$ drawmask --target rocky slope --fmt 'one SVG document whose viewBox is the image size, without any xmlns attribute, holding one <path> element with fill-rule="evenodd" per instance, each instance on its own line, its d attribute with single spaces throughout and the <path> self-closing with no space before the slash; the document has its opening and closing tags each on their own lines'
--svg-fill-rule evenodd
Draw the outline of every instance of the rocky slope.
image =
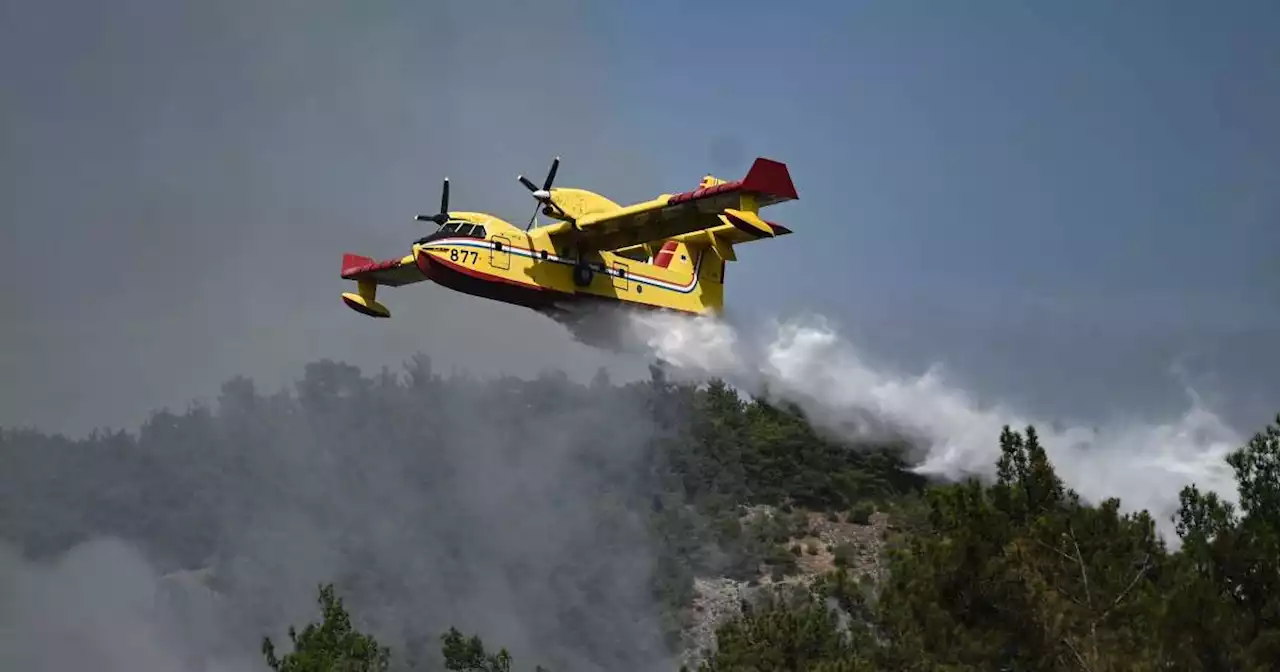
<svg viewBox="0 0 1280 672">
<path fill-rule="evenodd" d="M 765 565 L 759 567 L 757 577 L 746 582 L 724 577 L 698 577 L 694 579 L 694 599 L 686 616 L 685 645 L 681 663 L 694 670 L 715 648 L 715 631 L 723 624 L 742 614 L 744 606 L 758 604 L 769 598 L 789 600 L 806 593 L 817 578 L 843 564 L 857 578 L 877 583 L 884 577 L 883 552 L 889 521 L 885 513 L 872 513 L 863 524 L 851 521 L 848 514 L 833 515 L 805 510 L 805 526 L 781 545 L 796 555 L 795 571 L 778 575 Z M 745 526 L 764 518 L 775 518 L 785 515 L 772 506 L 747 507 L 739 520 Z"/>
</svg>

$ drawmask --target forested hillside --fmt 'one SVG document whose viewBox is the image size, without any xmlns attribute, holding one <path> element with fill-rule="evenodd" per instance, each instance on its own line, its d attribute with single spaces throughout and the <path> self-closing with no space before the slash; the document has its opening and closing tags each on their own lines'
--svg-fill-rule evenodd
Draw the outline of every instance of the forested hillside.
<svg viewBox="0 0 1280 672">
<path fill-rule="evenodd" d="M 322 670 L 341 660 L 355 669 L 498 670 L 539 665 L 552 669 L 677 670 L 706 616 L 698 582 L 723 581 L 751 593 L 727 620 L 712 623 L 719 646 L 712 655 L 685 659 L 706 669 L 1263 670 L 1280 656 L 1280 429 L 1270 427 L 1231 459 L 1241 484 L 1239 511 L 1192 487 L 1185 490 L 1178 522 L 1182 548 L 1172 553 L 1147 517 L 1120 515 L 1116 502 L 1084 503 L 1061 484 L 1033 429 L 991 437 L 1002 449 L 996 483 L 930 484 L 907 471 L 898 445 L 846 445 L 815 433 L 797 410 L 741 397 L 723 384 L 675 385 L 656 367 L 647 381 L 615 386 L 602 374 L 585 386 L 553 373 L 531 380 L 441 376 L 420 356 L 401 374 L 362 375 L 355 367 L 328 361 L 311 364 L 294 390 L 264 394 L 244 377 L 228 382 L 213 406 L 160 412 L 135 433 L 103 432 L 79 441 L 13 428 L 0 433 L 0 538 L 43 567 L 101 537 L 119 538 L 141 549 L 171 599 L 155 612 L 194 670 L 208 660 L 245 660 L 283 670 Z"/>
</svg>

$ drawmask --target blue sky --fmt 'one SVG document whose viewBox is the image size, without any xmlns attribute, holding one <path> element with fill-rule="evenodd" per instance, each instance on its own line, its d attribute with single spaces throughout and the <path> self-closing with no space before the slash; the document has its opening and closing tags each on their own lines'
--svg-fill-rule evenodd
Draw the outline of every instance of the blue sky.
<svg viewBox="0 0 1280 672">
<path fill-rule="evenodd" d="M 1206 389 L 1266 403 L 1275 398 L 1276 367 L 1264 344 L 1279 334 L 1280 152 L 1280 7 L 1272 3 L 950 3 L 788 3 L 674 3 L 616 6 L 605 23 L 621 129 L 646 147 L 661 147 L 673 175 L 714 159 L 706 140 L 727 137 L 740 165 L 759 153 L 788 161 L 802 197 L 779 215 L 801 235 L 744 250 L 729 293 L 732 304 L 762 309 L 808 306 L 865 332 L 886 351 L 912 349 L 917 364 L 927 355 L 950 360 L 970 379 L 999 378 L 1016 388 L 1016 369 L 1046 377 L 1094 376 L 1091 386 L 1064 380 L 1052 404 L 1105 409 L 1105 390 L 1126 388 L 1124 404 L 1148 395 L 1174 405 L 1186 402 L 1169 368 L 1183 363 Z"/>
<path fill-rule="evenodd" d="M 108 10 L 86 1 L 8 4 L 0 25 L 0 142 L 0 211 L 8 231 L 0 272 L 7 319 L 0 341 L 0 421 L 79 431 L 97 425 L 132 426 L 152 408 L 211 397 L 232 374 L 254 375 L 268 390 L 286 384 L 320 356 L 392 368 L 420 349 L 442 368 L 529 375 L 548 365 L 588 377 L 599 365 L 643 371 L 572 343 L 540 317 L 426 288 L 387 296 L 396 317 L 384 324 L 358 320 L 337 301 L 341 252 L 396 256 L 420 233 L 411 215 L 436 207 L 440 177 L 451 176 L 455 208 L 484 209 L 520 222 L 531 208 L 515 174 L 541 175 L 554 154 L 564 156 L 558 183 L 597 189 L 621 201 L 692 188 L 705 172 L 738 178 L 757 154 L 787 161 L 802 199 L 768 213 L 796 235 L 742 247 L 729 276 L 728 303 L 751 319 L 818 311 L 878 359 L 915 372 L 939 360 L 966 386 L 989 398 L 1013 399 L 1054 416 L 1167 411 L 1186 404 L 1174 366 L 1251 428 L 1279 408 L 1280 270 L 1275 261 L 1280 228 L 1280 4 L 1261 2 L 848 2 L 397 2 L 178 3 L 124 0 Z M 50 267 L 72 249 L 92 252 L 89 268 Z"/>
<path fill-rule="evenodd" d="M 789 161 L 804 200 L 786 210 L 805 235 L 760 251 L 789 275 L 809 276 L 814 258 L 854 285 L 927 292 L 1008 292 L 1089 301 L 1098 294 L 1135 300 L 1174 294 L 1194 302 L 1242 301 L 1266 313 L 1278 296 L 1280 274 L 1265 244 L 1278 242 L 1276 181 L 1280 179 L 1280 42 L 1280 8 L 1273 3 L 1226 3 L 1216 10 L 1190 3 L 791 3 L 783 13 L 777 3 L 662 3 L 621 6 L 605 21 L 620 125 L 640 143 L 662 147 L 673 169 L 707 163 L 706 135 L 734 137 L 743 159 L 762 152 Z M 833 244 L 810 245 L 819 235 Z"/>
</svg>

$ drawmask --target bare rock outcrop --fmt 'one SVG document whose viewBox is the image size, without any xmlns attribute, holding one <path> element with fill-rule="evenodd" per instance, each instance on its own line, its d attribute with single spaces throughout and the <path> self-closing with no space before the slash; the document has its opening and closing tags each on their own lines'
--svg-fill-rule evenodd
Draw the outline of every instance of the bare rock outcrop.
<svg viewBox="0 0 1280 672">
<path fill-rule="evenodd" d="M 699 577 L 694 579 L 694 596 L 688 612 L 684 651 L 681 662 L 691 670 L 715 651 L 716 629 L 743 614 L 743 605 L 757 605 L 768 599 L 788 601 L 804 596 L 818 578 L 843 564 L 855 577 L 878 582 L 884 578 L 883 550 L 889 517 L 883 513 L 872 514 L 865 524 L 849 521 L 846 515 L 833 516 L 819 512 L 803 512 L 804 522 L 798 535 L 794 534 L 782 545 L 796 553 L 796 571 L 775 578 L 767 565 L 760 566 L 758 577 L 751 581 L 739 581 L 725 577 Z M 746 507 L 740 520 L 744 525 L 766 519 L 786 515 L 769 506 Z"/>
</svg>

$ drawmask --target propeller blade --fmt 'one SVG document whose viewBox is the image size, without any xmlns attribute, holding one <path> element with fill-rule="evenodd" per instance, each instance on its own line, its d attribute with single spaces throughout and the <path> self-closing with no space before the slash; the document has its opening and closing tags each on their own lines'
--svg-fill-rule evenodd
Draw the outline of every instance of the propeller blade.
<svg viewBox="0 0 1280 672">
<path fill-rule="evenodd" d="M 523 175 L 518 175 L 518 180 L 530 191 L 537 202 L 543 206 L 543 212 L 549 216 L 554 211 L 560 210 L 552 201 L 550 191 L 555 179 L 561 159 L 557 156 L 553 160 L 552 164 L 541 188 Z M 538 205 L 536 204 L 528 224 L 524 227 L 526 231 L 532 226 L 539 210 Z"/>
<path fill-rule="evenodd" d="M 419 214 L 415 218 L 416 221 L 430 221 L 442 226 L 448 219 L 448 208 L 450 188 L 449 178 L 445 177 L 443 183 L 440 212 L 432 215 Z"/>
<path fill-rule="evenodd" d="M 560 161 L 560 157 L 555 157 L 545 181 L 542 190 L 545 191 L 549 191 L 556 175 Z"/>
</svg>

